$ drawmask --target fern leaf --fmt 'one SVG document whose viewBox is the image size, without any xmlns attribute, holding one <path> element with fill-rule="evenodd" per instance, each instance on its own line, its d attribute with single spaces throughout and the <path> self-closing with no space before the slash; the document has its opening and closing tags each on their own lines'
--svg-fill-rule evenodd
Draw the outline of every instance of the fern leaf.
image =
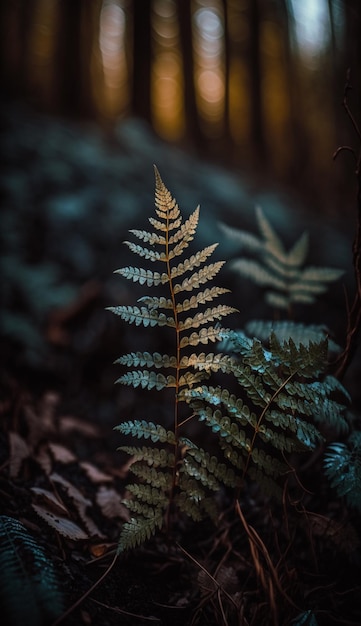
<svg viewBox="0 0 361 626">
<path fill-rule="evenodd" d="M 309 236 L 307 232 L 304 232 L 296 242 L 288 253 L 288 257 L 287 262 L 288 266 L 297 268 L 301 267 L 304 263 L 306 259 L 308 253 L 309 245 Z"/>
<path fill-rule="evenodd" d="M 53 564 L 42 548 L 19 521 L 7 516 L 0 516 L 0 593 L 3 623 L 15 626 L 23 626 L 23 624 L 40 624 L 51 623 L 63 612 L 64 600 Z"/>
<path fill-rule="evenodd" d="M 156 233 L 152 233 L 147 231 L 134 229 L 130 229 L 129 232 L 146 243 L 148 243 L 152 245 L 157 244 L 161 245 L 165 245 L 166 241 L 165 237 Z"/>
<path fill-rule="evenodd" d="M 256 207 L 256 215 L 258 223 L 259 229 L 265 240 L 268 245 L 268 250 L 271 250 L 274 255 L 283 263 L 287 262 L 286 261 L 286 254 L 282 243 L 273 229 L 271 225 L 265 216 L 260 206 Z"/>
<path fill-rule="evenodd" d="M 328 338 L 328 349 L 334 352 L 338 352 L 342 349 L 328 337 L 328 329 L 324 326 L 318 325 L 306 325 L 287 320 L 283 321 L 272 321 L 254 320 L 247 323 L 245 327 L 245 331 L 249 336 L 258 338 L 263 342 L 267 342 L 272 331 L 281 344 L 291 338 L 298 347 L 301 343 L 304 345 L 309 345 L 310 341 L 314 343 L 319 343 L 324 339 Z"/>
<path fill-rule="evenodd" d="M 135 475 L 150 485 L 154 488 L 163 490 L 168 490 L 171 486 L 172 482 L 172 478 L 171 474 L 160 471 L 154 467 L 150 467 L 145 464 L 140 462 L 136 462 L 131 465 L 130 471 Z M 154 504 L 153 500 L 150 504 Z"/>
<path fill-rule="evenodd" d="M 258 466 L 258 468 L 262 470 L 269 476 L 273 477 L 277 477 L 282 474 L 285 474 L 288 470 L 288 466 L 277 459 L 266 453 L 263 449 L 253 448 L 251 454 L 251 458 L 254 464 Z"/>
<path fill-rule="evenodd" d="M 213 279 L 215 275 L 219 272 L 221 268 L 224 264 L 224 261 L 221 261 L 208 265 L 202 268 L 198 271 L 193 274 L 189 277 L 183 280 L 181 284 L 177 283 L 174 287 L 174 293 L 177 294 L 181 292 L 188 291 L 192 291 L 193 289 L 197 289 L 203 284 Z"/>
<path fill-rule="evenodd" d="M 336 268 L 318 267 L 309 266 L 302 271 L 300 278 L 303 282 L 315 283 L 326 282 L 332 282 L 339 279 L 344 273 L 344 271 Z"/>
<path fill-rule="evenodd" d="M 154 465 L 158 467 L 174 467 L 175 458 L 174 454 L 163 448 L 159 448 L 149 447 L 144 446 L 140 448 L 135 446 L 121 446 L 117 449 L 125 452 L 134 458 L 134 460 L 142 460 L 147 462 L 149 466 Z"/>
<path fill-rule="evenodd" d="M 225 464 L 218 461 L 216 457 L 212 456 L 201 448 L 193 448 L 189 450 L 188 449 L 186 458 L 189 463 L 189 457 L 192 457 L 192 460 L 197 462 L 198 471 L 202 474 L 202 478 L 200 477 L 201 482 L 205 485 L 213 489 L 210 484 L 220 485 L 220 481 L 223 485 L 234 487 L 238 484 L 238 480 L 233 469 L 229 467 Z M 202 469 L 206 470 L 206 474 L 203 475 L 201 471 Z M 213 484 L 211 476 L 213 476 L 215 480 Z M 209 480 L 212 483 L 208 484 Z"/>
<path fill-rule="evenodd" d="M 178 313 L 186 312 L 191 309 L 197 308 L 201 305 L 213 300 L 219 296 L 229 292 L 228 288 L 214 287 L 205 289 L 203 292 L 199 292 L 198 294 L 193 296 L 189 299 L 186 299 L 182 302 L 177 304 L 176 309 Z"/>
<path fill-rule="evenodd" d="M 148 352 L 139 352 L 139 351 L 123 355 L 117 359 L 114 363 L 130 367 L 154 367 L 158 369 L 161 368 L 176 368 L 177 364 L 176 357 L 173 356 L 163 355 L 157 352 L 151 354 Z"/>
<path fill-rule="evenodd" d="M 184 357 L 181 361 L 181 368 L 186 367 L 193 367 L 197 369 L 215 372 L 220 371 L 224 373 L 231 373 L 236 366 L 236 360 L 229 356 L 218 353 L 217 354 L 211 353 L 207 354 L 203 352 L 199 354 L 192 353 L 189 357 Z"/>
<path fill-rule="evenodd" d="M 174 376 L 164 376 L 163 374 L 145 370 L 138 370 L 126 373 L 116 380 L 116 383 L 132 386 L 135 388 L 139 387 L 150 390 L 153 389 L 159 391 L 167 387 L 176 387 L 176 381 Z"/>
<path fill-rule="evenodd" d="M 117 306 L 115 307 L 108 307 L 108 310 L 121 317 L 125 321 L 129 323 L 133 323 L 137 326 L 142 325 L 146 327 L 148 326 L 152 327 L 157 326 L 165 326 L 174 327 L 175 325 L 174 317 L 167 317 L 164 313 L 159 313 L 155 310 L 149 310 L 145 307 L 127 306 Z"/>
<path fill-rule="evenodd" d="M 168 242 L 170 246 L 174 246 L 175 244 L 180 243 L 180 247 L 176 246 L 173 248 L 173 252 L 173 256 L 177 256 L 183 252 L 183 250 L 194 237 L 197 228 L 199 217 L 200 207 L 198 206 L 195 210 L 190 216 L 181 226 L 175 234 L 170 237 Z M 176 250 L 178 252 L 174 252 Z"/>
<path fill-rule="evenodd" d="M 159 489 L 159 483 L 154 486 L 147 484 L 127 484 L 127 490 L 134 495 L 137 500 L 144 502 L 151 506 L 165 509 L 167 504 L 167 497 L 165 493 Z"/>
<path fill-rule="evenodd" d="M 361 511 L 361 444 L 356 440 L 351 449 L 345 443 L 334 443 L 329 446 L 325 455 L 324 464 L 326 475 L 330 481 L 331 486 L 335 488 L 340 497 L 345 497 L 348 505 L 356 508 Z"/>
<path fill-rule="evenodd" d="M 219 223 L 219 226 L 223 232 L 224 232 L 228 239 L 232 240 L 239 244 L 243 248 L 251 252 L 261 252 L 263 247 L 263 242 L 257 237 L 246 231 L 243 231 L 236 228 L 231 228 L 223 223 Z"/>
<path fill-rule="evenodd" d="M 265 300 L 268 305 L 276 309 L 284 310 L 288 310 L 291 303 L 291 298 L 287 295 L 286 295 L 272 291 L 267 291 L 265 294 Z M 314 303 L 314 298 L 308 295 L 301 301 L 304 303 Z"/>
<path fill-rule="evenodd" d="M 193 317 L 189 317 L 183 322 L 179 322 L 179 328 L 181 332 L 182 332 L 191 328 L 197 328 L 201 325 L 207 324 L 216 320 L 220 320 L 224 317 L 232 313 L 238 312 L 236 308 L 224 305 L 220 305 L 216 307 L 209 308 L 205 311 L 197 314 Z"/>
<path fill-rule="evenodd" d="M 131 421 L 125 422 L 115 427 L 115 429 L 126 435 L 130 434 L 134 437 L 149 439 L 154 443 L 158 442 L 174 444 L 176 443 L 175 437 L 173 431 L 168 431 L 160 425 L 157 425 L 152 422 L 148 422 L 144 420 L 135 420 Z"/>
<path fill-rule="evenodd" d="M 139 297 L 138 302 L 143 304 L 147 306 L 147 308 L 151 311 L 162 308 L 165 309 L 173 309 L 173 304 L 171 299 L 163 297 L 158 297 L 144 296 L 140 298 Z"/>
<path fill-rule="evenodd" d="M 185 336 L 181 338 L 180 345 L 180 349 L 188 346 L 196 346 L 200 344 L 208 344 L 209 341 L 214 342 L 219 341 L 222 337 L 222 329 L 213 327 L 206 328 L 202 328 L 199 332 L 194 332 L 189 336 Z"/>
<path fill-rule="evenodd" d="M 154 535 L 157 529 L 161 529 L 163 524 L 163 510 L 159 508 L 153 509 L 153 514 L 148 516 L 145 518 L 140 516 L 136 518 L 131 518 L 130 521 L 124 524 L 121 531 L 118 546 L 118 553 L 125 551 L 125 550 L 133 548 L 149 539 L 153 535 Z"/>
<path fill-rule="evenodd" d="M 128 246 L 129 249 L 134 253 L 144 258 L 153 262 L 158 261 L 166 261 L 166 257 L 165 254 L 155 250 L 149 249 L 144 247 L 128 241 L 124 241 L 123 243 Z"/>
<path fill-rule="evenodd" d="M 252 280 L 257 284 L 261 286 L 271 286 L 283 291 L 286 290 L 287 286 L 286 282 L 255 260 L 244 259 L 242 258 L 231 262 L 231 268 L 240 274 Z"/>
<path fill-rule="evenodd" d="M 148 269 L 134 267 L 128 266 L 130 267 L 121 268 L 113 272 L 119 274 L 125 278 L 134 282 L 137 282 L 141 285 L 145 284 L 150 287 L 151 286 L 156 286 L 163 285 L 169 282 L 169 276 L 165 273 L 153 272 Z"/>
</svg>

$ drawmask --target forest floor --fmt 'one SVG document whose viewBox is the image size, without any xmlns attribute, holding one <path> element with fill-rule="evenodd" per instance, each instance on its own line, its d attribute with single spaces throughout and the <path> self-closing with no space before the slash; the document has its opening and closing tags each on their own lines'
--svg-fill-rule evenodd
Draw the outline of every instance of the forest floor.
<svg viewBox="0 0 361 626">
<path fill-rule="evenodd" d="M 104 310 L 107 305 L 135 303 L 132 290 L 107 278 L 128 260 L 120 244 L 129 228 L 142 228 L 153 204 L 152 162 L 169 166 L 171 182 L 167 185 L 182 206 L 182 189 L 192 210 L 201 201 L 207 215 L 199 246 L 217 241 L 216 223 L 220 216 L 234 224 L 243 202 L 242 228 L 252 227 L 251 193 L 220 171 L 215 178 L 199 165 L 197 177 L 187 161 L 153 142 L 144 130 L 132 127 L 107 148 L 96 133 L 85 134 L 59 123 L 6 112 L 2 133 L 8 159 L 2 182 L 6 197 L 2 242 L 5 246 L 6 278 L 0 408 L 0 536 L 5 547 L 0 554 L 0 616 L 2 624 L 36 626 L 53 624 L 99 626 L 157 624 L 165 626 L 297 626 L 357 625 L 361 623 L 360 514 L 347 508 L 324 479 L 321 453 L 297 463 L 297 481 L 292 473 L 281 504 L 261 496 L 253 485 L 247 485 L 236 511 L 230 492 L 219 493 L 219 525 L 177 518 L 169 535 L 161 532 L 140 548 L 115 558 L 120 529 L 129 516 L 123 504 L 128 478 L 129 460 L 115 449 L 122 443 L 113 429 L 120 421 L 144 415 L 145 402 L 159 418 L 170 419 L 168 406 L 153 394 L 149 396 L 113 385 L 118 373 L 112 362 L 130 349 L 166 349 L 157 333 L 131 328 L 120 330 L 121 323 Z M 347 232 L 328 227 L 319 241 L 315 261 L 325 262 L 330 251 L 348 271 Z M 303 214 L 295 211 L 290 219 L 283 204 L 267 192 L 275 228 L 291 239 L 302 232 Z M 342 298 L 334 292 L 311 311 L 317 324 L 331 311 L 330 325 L 339 332 L 345 319 Z M 240 308 L 251 318 L 259 315 L 259 293 L 246 287 Z M 358 406 L 360 359 L 356 359 L 347 382 Z M 227 275 L 224 283 L 237 293 L 240 287 Z M 15 546 L 17 562 L 5 548 Z M 230 258 L 235 251 L 230 245 L 223 253 Z M 311 234 L 319 227 L 312 222 Z M 204 197 L 196 198 L 200 188 Z"/>
</svg>

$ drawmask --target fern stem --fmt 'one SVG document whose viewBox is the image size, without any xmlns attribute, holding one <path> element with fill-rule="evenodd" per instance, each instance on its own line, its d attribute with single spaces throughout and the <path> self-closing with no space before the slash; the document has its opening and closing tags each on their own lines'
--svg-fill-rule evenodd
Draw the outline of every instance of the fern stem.
<svg viewBox="0 0 361 626">
<path fill-rule="evenodd" d="M 293 377 L 297 373 L 294 371 L 285 379 L 279 387 L 274 393 L 262 411 L 255 427 L 254 432 L 252 439 L 250 448 L 245 464 L 242 475 L 241 483 L 242 484 L 245 478 L 249 465 L 254 447 L 257 435 L 258 435 L 261 424 L 266 413 L 267 412 L 277 396 Z M 236 496 L 237 502 L 240 494 L 241 485 L 238 488 Z"/>
<path fill-rule="evenodd" d="M 175 437 L 174 450 L 174 463 L 172 475 L 172 482 L 166 516 L 166 526 L 168 532 L 170 528 L 170 518 L 172 506 L 174 498 L 177 481 L 177 471 L 179 455 L 179 394 L 180 362 L 180 354 L 181 350 L 180 345 L 180 328 L 177 308 L 177 304 L 173 285 L 169 251 L 169 214 L 167 211 L 166 224 L 165 251 L 167 272 L 169 280 L 169 287 L 175 325 L 176 343 L 176 364 L 175 381 L 174 404 L 174 433 Z"/>
</svg>

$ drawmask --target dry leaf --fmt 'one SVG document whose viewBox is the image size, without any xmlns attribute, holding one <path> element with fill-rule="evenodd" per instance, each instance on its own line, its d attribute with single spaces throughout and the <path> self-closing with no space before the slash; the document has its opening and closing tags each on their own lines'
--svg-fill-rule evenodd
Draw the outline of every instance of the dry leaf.
<svg viewBox="0 0 361 626">
<path fill-rule="evenodd" d="M 87 462 L 81 462 L 79 465 L 81 466 L 91 481 L 96 484 L 107 482 L 113 482 L 113 477 L 108 474 L 104 473 L 91 463 Z"/>
<path fill-rule="evenodd" d="M 56 514 L 67 514 L 68 512 L 66 508 L 62 502 L 57 498 L 55 494 L 45 489 L 35 487 L 31 487 L 31 491 L 37 495 L 37 500 L 46 506 L 50 510 Z"/>
<path fill-rule="evenodd" d="M 87 508 L 92 506 L 92 502 L 88 499 L 84 497 L 82 493 L 73 485 L 68 481 L 57 473 L 52 473 L 49 478 L 55 482 L 62 485 L 66 490 L 68 495 L 73 501 L 79 515 L 81 519 L 84 523 L 90 535 L 101 538 L 105 537 L 94 522 L 89 516 L 86 511 Z"/>
<path fill-rule="evenodd" d="M 51 472 L 53 468 L 53 460 L 50 455 L 49 450 L 48 444 L 45 443 L 39 447 L 37 451 L 36 455 L 33 456 L 34 460 L 38 463 L 48 477 Z"/>
<path fill-rule="evenodd" d="M 73 462 L 77 460 L 77 457 L 67 448 L 59 444 L 49 443 L 49 448 L 53 456 L 54 460 L 65 464 Z"/>
<path fill-rule="evenodd" d="M 101 557 L 102 556 L 107 553 L 110 549 L 114 549 L 114 543 L 101 543 L 90 546 L 90 551 L 92 555 L 93 556 L 97 558 Z"/>
<path fill-rule="evenodd" d="M 96 495 L 96 501 L 100 508 L 104 516 L 111 519 L 115 517 L 118 517 L 125 521 L 129 521 L 130 517 L 129 513 L 126 507 L 121 502 L 121 497 L 117 491 L 112 487 L 101 486 L 98 491 Z"/>
<path fill-rule="evenodd" d="M 73 432 L 77 432 L 85 436 L 92 438 L 98 438 L 100 435 L 99 429 L 95 425 L 75 417 L 71 416 L 62 416 L 59 420 L 59 427 L 62 434 L 68 434 Z"/>
<path fill-rule="evenodd" d="M 32 504 L 32 507 L 40 517 L 44 520 L 53 528 L 58 532 L 64 536 L 70 539 L 75 540 L 79 540 L 88 539 L 88 535 L 75 523 L 67 518 L 53 514 L 52 512 L 38 505 Z"/>
<path fill-rule="evenodd" d="M 9 432 L 10 461 L 9 474 L 11 478 L 16 478 L 20 471 L 23 461 L 30 456 L 30 450 L 27 444 L 23 438 L 15 432 Z"/>
</svg>

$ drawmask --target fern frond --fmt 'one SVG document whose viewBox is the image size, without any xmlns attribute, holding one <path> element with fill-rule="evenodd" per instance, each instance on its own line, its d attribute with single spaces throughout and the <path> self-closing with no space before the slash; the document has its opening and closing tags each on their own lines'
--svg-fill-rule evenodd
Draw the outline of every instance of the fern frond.
<svg viewBox="0 0 361 626">
<path fill-rule="evenodd" d="M 213 288 L 208 288 L 194 296 L 193 295 L 190 299 L 186 299 L 182 302 L 177 304 L 176 309 L 177 313 L 185 312 L 191 309 L 197 308 L 201 305 L 213 300 L 219 296 L 229 292 L 229 290 L 225 288 L 217 287 L 211 287 Z"/>
<path fill-rule="evenodd" d="M 166 241 L 165 237 L 156 233 L 142 230 L 134 229 L 130 229 L 129 232 L 146 243 L 148 243 L 152 245 L 157 244 L 161 245 L 165 245 Z"/>
<path fill-rule="evenodd" d="M 180 349 L 188 346 L 196 346 L 200 344 L 208 344 L 209 341 L 214 342 L 219 341 L 222 337 L 222 329 L 213 327 L 206 328 L 202 328 L 199 332 L 194 332 L 189 336 L 185 336 L 181 338 L 180 345 Z"/>
<path fill-rule="evenodd" d="M 285 261 L 286 254 L 282 243 L 273 229 L 270 223 L 266 218 L 260 206 L 256 206 L 256 215 L 259 228 L 260 232 L 262 235 L 268 246 L 268 250 L 272 252 L 281 262 Z"/>
<path fill-rule="evenodd" d="M 128 246 L 131 251 L 139 256 L 144 258 L 153 262 L 158 261 L 166 261 L 166 257 L 164 253 L 138 245 L 132 242 L 124 241 L 123 243 Z"/>
<path fill-rule="evenodd" d="M 164 448 L 148 447 L 144 446 L 140 448 L 135 446 L 121 446 L 117 449 L 120 451 L 124 451 L 136 460 L 141 460 L 147 462 L 149 466 L 155 465 L 157 467 L 173 467 L 175 460 L 175 455 Z"/>
<path fill-rule="evenodd" d="M 132 386 L 135 388 L 139 387 L 150 390 L 153 389 L 159 391 L 167 387 L 176 387 L 176 380 L 174 376 L 166 376 L 160 373 L 156 373 L 152 371 L 144 370 L 129 371 L 116 380 L 116 383 Z"/>
<path fill-rule="evenodd" d="M 51 623 L 62 613 L 64 605 L 64 597 L 52 561 L 24 526 L 16 519 L 3 515 L 0 518 L 0 592 L 2 616 L 2 622 L 14 626 L 23 626 L 23 624 L 40 624 Z"/>
<path fill-rule="evenodd" d="M 263 247 L 263 243 L 261 239 L 247 231 L 243 231 L 235 228 L 232 228 L 221 222 L 219 224 L 220 229 L 222 230 L 229 240 L 232 240 L 238 243 L 243 248 L 251 252 L 255 252 L 257 253 L 261 251 Z"/>
<path fill-rule="evenodd" d="M 190 366 L 200 370 L 216 372 L 220 371 L 224 373 L 232 373 L 237 365 L 237 361 L 228 355 L 224 355 L 221 353 L 205 353 L 203 352 L 198 354 L 194 353 L 187 357 L 183 357 L 180 364 L 181 368 Z"/>
<path fill-rule="evenodd" d="M 340 497 L 345 497 L 348 505 L 356 508 L 361 512 L 361 441 L 353 440 L 350 436 L 350 449 L 345 443 L 334 443 L 329 446 L 326 452 L 324 462 L 325 471 L 326 475 L 330 481 L 331 486 L 335 488 Z"/>
<path fill-rule="evenodd" d="M 154 486 L 147 484 L 131 484 L 127 485 L 127 490 L 135 496 L 137 500 L 147 503 L 147 504 L 156 508 L 163 508 L 163 510 L 166 508 L 168 501 L 167 495 L 161 490 L 159 488 L 160 485 L 158 483 Z"/>
<path fill-rule="evenodd" d="M 179 328 L 181 332 L 182 332 L 191 328 L 197 328 L 201 325 L 205 325 L 216 320 L 220 320 L 224 317 L 232 313 L 237 312 L 237 309 L 226 305 L 220 305 L 216 307 L 209 308 L 203 312 L 196 314 L 193 318 L 189 317 L 184 321 L 179 323 Z"/>
<path fill-rule="evenodd" d="M 133 267 L 129 266 L 115 270 L 115 273 L 119 274 L 125 278 L 134 282 L 137 282 L 141 285 L 145 284 L 149 287 L 163 285 L 169 282 L 169 276 L 165 273 L 153 272 L 148 269 Z"/>
<path fill-rule="evenodd" d="M 130 367 L 154 367 L 158 369 L 161 368 L 176 368 L 177 364 L 176 357 L 165 355 L 167 354 L 161 355 L 160 353 L 156 352 L 152 354 L 148 352 L 139 352 L 139 351 L 123 355 L 117 359 L 114 363 Z"/>
<path fill-rule="evenodd" d="M 181 284 L 177 283 L 174 287 L 174 293 L 177 294 L 181 292 L 187 291 L 191 291 L 199 288 L 203 284 L 214 278 L 220 270 L 224 264 L 224 261 L 219 261 L 212 264 L 205 266 L 198 271 L 193 274 L 189 277 L 183 280 Z M 178 267 L 175 269 L 179 269 L 179 265 Z"/>
<path fill-rule="evenodd" d="M 259 286 L 266 287 L 270 286 L 283 291 L 288 287 L 286 281 L 279 277 L 255 260 L 244 259 L 242 258 L 231 262 L 230 267 L 241 275 L 250 279 Z"/>
<path fill-rule="evenodd" d="M 147 439 L 150 438 L 153 443 L 159 442 L 166 443 L 175 444 L 176 440 L 173 432 L 166 429 L 160 425 L 145 421 L 146 420 L 134 420 L 132 421 L 124 422 L 113 429 L 118 430 L 122 433 L 127 435 L 129 434 L 135 437 Z"/>
<path fill-rule="evenodd" d="M 154 488 L 163 490 L 163 491 L 167 490 L 171 487 L 172 481 L 172 474 L 160 471 L 154 467 L 151 467 L 141 462 L 136 462 L 131 465 L 130 470 L 134 475 L 141 479 Z M 139 494 L 135 492 L 138 498 L 139 500 Z M 128 491 L 133 491 L 130 487 Z M 154 505 L 154 502 L 149 503 Z"/>
<path fill-rule="evenodd" d="M 168 242 L 170 246 L 173 246 L 179 242 L 181 246 L 175 246 L 173 249 L 173 254 L 172 258 L 182 253 L 184 248 L 187 247 L 188 243 L 193 240 L 198 224 L 199 218 L 200 207 L 198 206 L 195 210 L 190 216 L 180 227 L 175 234 L 170 237 Z"/>
<path fill-rule="evenodd" d="M 329 338 L 329 331 L 325 326 L 319 325 L 307 325 L 288 320 L 275 321 L 263 320 L 255 320 L 248 322 L 245 326 L 245 331 L 247 335 L 257 338 L 263 342 L 267 343 L 272 331 L 281 344 L 291 338 L 298 347 L 301 343 L 306 346 L 311 342 L 315 343 L 319 343 L 328 337 L 328 349 L 334 352 L 338 352 L 342 349 Z"/>
<path fill-rule="evenodd" d="M 163 523 L 163 516 L 164 512 L 162 508 L 151 509 L 150 513 L 146 518 L 142 516 L 133 517 L 123 525 L 120 535 L 118 546 L 118 553 L 125 551 L 125 550 L 133 548 L 141 544 L 154 535 L 156 531 L 162 527 Z"/>
<path fill-rule="evenodd" d="M 207 486 L 212 487 L 207 483 L 212 480 L 211 476 L 213 476 L 215 480 L 214 485 L 222 483 L 227 486 L 236 487 L 238 483 L 238 479 L 233 469 L 227 466 L 226 464 L 219 462 L 215 456 L 211 456 L 208 452 L 200 448 L 193 448 L 189 450 L 188 449 L 186 459 L 189 464 L 189 457 L 192 457 L 192 461 L 197 463 L 197 469 L 204 478 L 200 478 L 201 482 Z M 204 476 L 201 470 L 206 470 L 206 474 Z"/>
<path fill-rule="evenodd" d="M 126 306 L 117 306 L 115 307 L 108 307 L 108 310 L 121 317 L 125 321 L 129 323 L 133 323 L 137 326 L 142 325 L 145 327 L 164 326 L 175 327 L 175 321 L 173 317 L 167 317 L 164 313 L 159 313 L 155 310 L 150 310 L 146 307 Z"/>
<path fill-rule="evenodd" d="M 287 253 L 282 243 L 263 213 L 258 206 L 256 212 L 259 230 L 264 240 L 256 238 L 242 231 L 230 233 L 228 229 L 223 227 L 224 232 L 233 239 L 238 238 L 241 244 L 250 252 L 255 253 L 256 259 L 241 258 L 232 262 L 231 267 L 241 275 L 251 280 L 262 287 L 269 288 L 265 293 L 265 299 L 268 304 L 278 309 L 289 309 L 293 303 L 300 303 L 309 304 L 315 302 L 315 296 L 325 292 L 328 288 L 329 283 L 339 279 L 343 271 L 335 268 L 317 267 L 303 267 L 308 253 L 308 234 L 304 233 Z"/>
<path fill-rule="evenodd" d="M 168 298 L 162 297 L 142 296 L 144 297 L 139 298 L 137 302 L 144 304 L 151 311 L 157 309 L 173 309 L 173 305 L 172 300 Z"/>
</svg>

